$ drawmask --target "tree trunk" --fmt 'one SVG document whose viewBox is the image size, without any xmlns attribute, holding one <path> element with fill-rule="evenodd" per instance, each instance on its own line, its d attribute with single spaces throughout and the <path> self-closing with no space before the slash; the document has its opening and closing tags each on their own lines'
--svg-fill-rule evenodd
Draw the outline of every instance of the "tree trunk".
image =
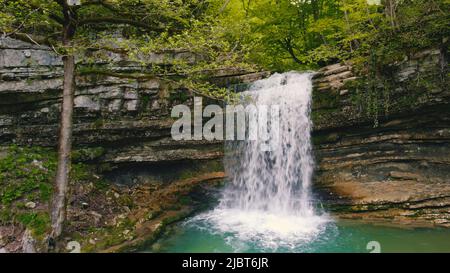
<svg viewBox="0 0 450 273">
<path fill-rule="evenodd" d="M 56 174 L 54 188 L 54 196 L 53 196 L 51 213 L 52 229 L 49 244 L 50 245 L 61 235 L 66 215 L 67 194 L 69 185 L 69 176 L 71 164 L 72 128 L 72 124 L 75 84 L 75 59 L 71 49 L 72 45 L 72 39 L 75 33 L 75 27 L 73 23 L 76 16 L 70 9 L 66 2 L 61 2 L 62 7 L 65 20 L 63 27 L 63 44 L 66 49 L 65 55 L 63 58 L 64 70 L 63 93 L 60 120 L 57 169 Z"/>
<path fill-rule="evenodd" d="M 75 62 L 73 54 L 63 57 L 64 69 L 64 76 L 63 95 L 61 112 L 58 151 L 58 161 L 54 189 L 54 194 L 51 217 L 52 219 L 52 232 L 51 236 L 54 240 L 61 235 L 62 229 L 66 214 L 66 203 L 69 180 L 69 176 L 71 161 L 72 124 L 73 107 L 75 84 L 74 78 L 75 72 Z"/>
<path fill-rule="evenodd" d="M 67 193 L 68 193 L 71 163 L 72 129 L 72 123 L 75 86 L 75 58 L 72 49 L 72 40 L 75 34 L 76 28 L 75 24 L 77 16 L 76 11 L 71 9 L 67 1 L 63 0 L 58 0 L 58 4 L 62 7 L 64 18 L 62 33 L 62 43 L 66 50 L 65 54 L 63 58 L 64 70 L 63 93 L 60 120 L 58 151 L 58 158 L 56 175 L 54 185 L 54 190 L 51 211 L 51 222 L 52 228 L 49 240 L 49 248 L 55 248 L 55 242 L 61 234 L 66 217 Z"/>
<path fill-rule="evenodd" d="M 348 16 L 348 13 L 346 9 L 344 9 L 344 15 L 347 27 L 346 31 L 349 32 L 351 32 L 351 29 Z M 350 52 L 353 53 L 353 45 L 352 47 L 353 40 L 350 40 L 349 47 L 350 45 Z"/>
<path fill-rule="evenodd" d="M 385 12 L 386 16 L 390 22 L 391 27 L 395 28 L 396 26 L 396 12 L 397 4 L 396 0 L 386 0 L 385 3 Z"/>
</svg>

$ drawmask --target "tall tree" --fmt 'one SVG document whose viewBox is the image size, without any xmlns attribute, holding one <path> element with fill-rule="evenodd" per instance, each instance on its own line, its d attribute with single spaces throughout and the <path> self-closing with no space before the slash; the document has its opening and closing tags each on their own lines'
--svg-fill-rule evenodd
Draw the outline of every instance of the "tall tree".
<svg viewBox="0 0 450 273">
<path fill-rule="evenodd" d="M 384 0 L 385 14 L 387 19 L 388 19 L 391 26 L 391 27 L 395 28 L 397 24 L 396 11 L 400 1 L 398 0 Z"/>
<path fill-rule="evenodd" d="M 75 56 L 68 50 L 63 57 L 64 73 L 63 90 L 58 149 L 58 161 L 54 187 L 55 187 L 54 195 L 52 205 L 51 217 L 52 223 L 52 232 L 49 238 L 56 238 L 61 235 L 66 213 L 66 201 L 69 182 L 69 177 L 71 160 L 72 136 L 72 125 L 73 109 L 75 86 Z M 62 46 L 69 49 L 73 46 L 72 41 L 76 31 L 77 11 L 67 2 L 61 0 L 57 2 L 61 7 L 63 16 L 62 25 Z"/>
<path fill-rule="evenodd" d="M 56 52 L 62 56 L 64 71 L 63 88 L 59 132 L 58 155 L 58 163 L 54 186 L 54 192 L 51 209 L 51 218 L 52 230 L 50 236 L 51 242 L 61 235 L 66 217 L 66 207 L 70 168 L 71 163 L 73 111 L 76 66 L 75 53 L 81 49 L 92 47 L 98 41 L 92 37 L 101 37 L 93 34 L 103 33 L 108 29 L 113 33 L 117 28 L 123 30 L 125 26 L 130 27 L 131 36 L 147 38 L 157 37 L 162 33 L 176 33 L 186 28 L 190 21 L 204 6 L 203 1 L 191 0 L 177 3 L 167 0 L 84 0 L 2 0 L 0 4 L 1 8 L 0 17 L 0 28 L 4 35 L 29 42 L 51 46 Z"/>
</svg>

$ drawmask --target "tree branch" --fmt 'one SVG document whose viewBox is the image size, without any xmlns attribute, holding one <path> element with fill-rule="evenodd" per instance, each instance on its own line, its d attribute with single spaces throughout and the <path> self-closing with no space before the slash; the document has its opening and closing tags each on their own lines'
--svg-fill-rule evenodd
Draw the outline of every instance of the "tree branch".
<svg viewBox="0 0 450 273">
<path fill-rule="evenodd" d="M 48 14 L 49 18 L 53 20 L 62 25 L 63 25 L 64 21 L 64 19 L 56 14 L 51 12 L 51 13 Z M 41 9 L 41 7 L 32 3 L 29 3 L 30 6 L 34 9 L 35 9 L 34 11 L 42 10 Z"/>
<path fill-rule="evenodd" d="M 35 44 L 40 45 L 52 46 L 51 42 L 47 39 L 49 38 L 38 36 L 33 36 L 28 34 L 22 33 L 13 33 L 6 35 L 12 38 L 26 42 Z"/>
<path fill-rule="evenodd" d="M 62 25 L 64 24 L 64 19 L 61 17 L 55 14 L 51 13 L 50 15 L 49 13 L 49 18 L 52 19 L 58 23 Z"/>
<path fill-rule="evenodd" d="M 131 19 L 114 17 L 99 17 L 97 18 L 89 18 L 83 19 L 78 21 L 78 25 L 101 24 L 105 23 L 116 24 L 125 24 L 153 31 L 164 31 L 164 28 L 159 27 L 155 26 L 151 26 L 143 22 L 137 21 Z"/>
<path fill-rule="evenodd" d="M 299 60 L 295 54 L 294 50 L 292 46 L 291 41 L 289 38 L 285 38 L 285 39 L 280 41 L 281 44 L 283 48 L 285 48 L 295 62 L 299 64 L 303 64 L 305 63 L 300 60 L 300 58 Z"/>
<path fill-rule="evenodd" d="M 120 11 L 112 5 L 102 0 L 91 0 L 93 1 L 83 2 L 83 3 L 79 8 L 85 7 L 91 5 L 100 5 L 109 10 L 113 12 L 119 13 L 118 12 Z"/>
</svg>

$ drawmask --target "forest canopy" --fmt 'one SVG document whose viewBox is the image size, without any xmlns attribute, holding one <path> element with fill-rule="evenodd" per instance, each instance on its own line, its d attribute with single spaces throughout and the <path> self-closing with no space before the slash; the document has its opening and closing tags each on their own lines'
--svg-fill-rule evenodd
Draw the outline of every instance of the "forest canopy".
<svg viewBox="0 0 450 273">
<path fill-rule="evenodd" d="M 448 42 L 450 19 L 450 1 L 446 0 L 252 0 L 180 0 L 176 1 L 144 0 L 83 0 L 78 13 L 77 50 L 114 44 L 128 50 L 134 51 L 130 56 L 139 56 L 143 53 L 165 50 L 187 50 L 206 56 L 197 66 L 181 63 L 174 67 L 179 73 L 194 73 L 204 70 L 228 67 L 258 67 L 265 70 L 282 71 L 294 69 L 312 69 L 331 63 L 350 60 L 363 64 L 369 60 L 369 56 L 374 55 L 382 62 L 393 62 L 422 49 L 434 45 Z M 59 11 L 57 1 L 3 1 L 0 16 L 0 28 L 4 36 L 18 36 L 22 33 L 45 37 L 50 42 L 59 39 L 56 29 L 63 16 Z M 119 29 L 121 34 L 120 43 L 116 36 Z M 141 62 L 146 58 L 138 58 Z"/>
<path fill-rule="evenodd" d="M 249 54 L 250 60 L 268 69 L 283 71 L 291 69 L 313 68 L 340 61 L 352 60 L 358 63 L 362 63 L 368 60 L 370 55 L 374 54 L 384 62 L 391 62 L 403 58 L 405 54 L 410 54 L 425 48 L 435 45 L 448 42 L 450 19 L 449 0 L 390 0 L 378 1 L 356 0 L 266 0 L 254 1 L 250 0 L 234 1 L 230 7 L 230 12 L 225 16 L 241 16 L 242 35 L 253 47 Z"/>
</svg>

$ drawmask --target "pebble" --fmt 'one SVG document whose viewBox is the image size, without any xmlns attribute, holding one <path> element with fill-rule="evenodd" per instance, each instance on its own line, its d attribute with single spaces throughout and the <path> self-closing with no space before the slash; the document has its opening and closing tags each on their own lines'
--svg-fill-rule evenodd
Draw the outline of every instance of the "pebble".
<svg viewBox="0 0 450 273">
<path fill-rule="evenodd" d="M 28 201 L 25 205 L 26 208 L 33 209 L 36 207 L 36 203 L 31 201 L 29 203 Z"/>
</svg>

